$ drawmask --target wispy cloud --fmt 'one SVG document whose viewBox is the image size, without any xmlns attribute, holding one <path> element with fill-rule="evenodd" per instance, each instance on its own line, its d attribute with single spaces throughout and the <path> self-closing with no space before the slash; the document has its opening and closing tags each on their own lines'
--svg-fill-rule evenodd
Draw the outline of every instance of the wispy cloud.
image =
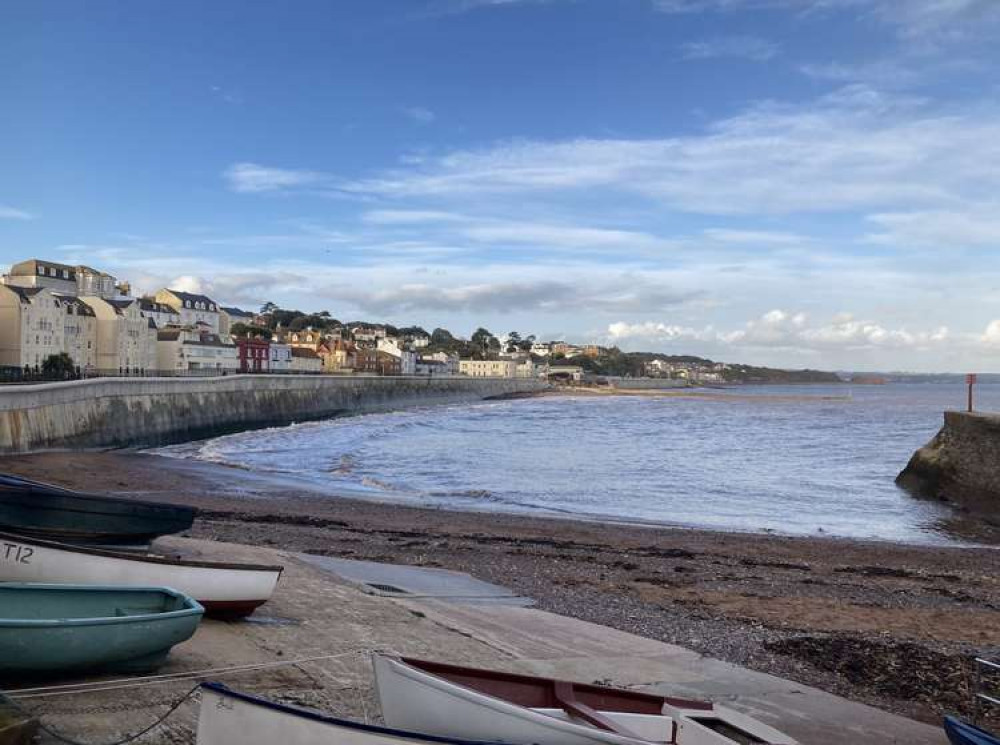
<svg viewBox="0 0 1000 745">
<path fill-rule="evenodd" d="M 983 200 L 1000 187 L 1000 114 L 994 108 L 953 109 L 944 114 L 920 99 L 883 94 L 869 87 L 856 84 L 804 104 L 760 103 L 735 116 L 712 124 L 702 134 L 662 139 L 580 139 L 557 142 L 520 141 L 426 157 L 419 163 L 339 184 L 348 193 L 396 199 L 415 198 L 459 201 L 489 195 L 503 196 L 543 194 L 565 198 L 592 192 L 638 195 L 655 204 L 690 213 L 729 215 L 756 215 L 863 210 L 882 212 L 897 206 L 923 207 Z"/>
<path fill-rule="evenodd" d="M 404 107 L 402 110 L 405 115 L 417 124 L 429 124 L 435 121 L 436 117 L 434 112 L 427 108 L 418 106 L 412 107 Z"/>
<path fill-rule="evenodd" d="M 682 44 L 680 48 L 683 58 L 691 60 L 706 60 L 724 58 L 734 58 L 760 62 L 766 61 L 778 55 L 780 51 L 778 44 L 763 38 L 752 36 L 721 36 L 708 39 L 693 41 Z"/>
<path fill-rule="evenodd" d="M 0 219 L 17 220 L 22 220 L 26 221 L 35 219 L 36 215 L 21 209 L 15 208 L 8 205 L 0 204 Z"/>
<path fill-rule="evenodd" d="M 250 162 L 233 163 L 223 174 L 232 190 L 241 193 L 256 193 L 280 191 L 300 187 L 321 185 L 330 178 L 326 175 L 313 171 L 268 167 Z"/>
</svg>

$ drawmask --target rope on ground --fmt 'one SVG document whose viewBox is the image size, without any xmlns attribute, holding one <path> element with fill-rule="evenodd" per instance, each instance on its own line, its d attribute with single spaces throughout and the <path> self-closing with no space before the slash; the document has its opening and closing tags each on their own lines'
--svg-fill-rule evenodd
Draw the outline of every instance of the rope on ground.
<svg viewBox="0 0 1000 745">
<path fill-rule="evenodd" d="M 200 685 L 196 685 L 172 705 L 165 713 L 144 729 L 118 740 L 101 743 L 90 743 L 78 740 L 65 735 L 36 719 L 34 715 L 14 701 L 10 702 L 12 706 L 24 715 L 38 721 L 38 728 L 50 736 L 67 745 L 125 745 L 141 738 L 159 726 L 175 713 L 179 707 L 189 699 L 200 689 Z"/>
<path fill-rule="evenodd" d="M 199 678 L 216 677 L 233 674 L 328 660 L 371 653 L 367 648 L 341 653 L 265 663 L 255 663 L 244 665 L 182 672 L 169 674 L 54 686 L 18 689 L 0 692 L 9 699 L 24 699 L 37 698 L 143 687 Z"/>
</svg>

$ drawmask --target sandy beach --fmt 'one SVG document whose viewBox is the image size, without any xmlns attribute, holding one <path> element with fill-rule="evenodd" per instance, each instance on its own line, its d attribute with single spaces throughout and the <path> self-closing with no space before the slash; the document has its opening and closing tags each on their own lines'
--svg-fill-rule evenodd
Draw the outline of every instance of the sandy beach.
<svg viewBox="0 0 1000 745">
<path fill-rule="evenodd" d="M 269 546 L 321 555 L 456 569 L 533 597 L 541 608 L 687 647 L 714 657 L 823 688 L 827 691 L 931 722 L 943 711 L 968 711 L 971 655 L 1000 651 L 1000 554 L 992 548 L 915 546 L 824 538 L 795 538 L 769 534 L 745 534 L 417 508 L 328 495 L 299 484 L 231 468 L 125 451 L 32 454 L 2 458 L 2 470 L 80 489 L 199 506 L 201 513 L 190 535 L 220 541 Z"/>
</svg>

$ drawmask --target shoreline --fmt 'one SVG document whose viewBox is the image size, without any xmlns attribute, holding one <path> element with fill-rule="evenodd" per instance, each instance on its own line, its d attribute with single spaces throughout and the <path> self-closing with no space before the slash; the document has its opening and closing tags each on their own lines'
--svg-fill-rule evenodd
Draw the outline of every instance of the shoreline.
<svg viewBox="0 0 1000 745">
<path fill-rule="evenodd" d="M 1000 652 L 1000 554 L 992 548 L 903 544 L 843 538 L 724 532 L 684 527 L 623 524 L 524 514 L 466 512 L 322 495 L 283 480 L 235 468 L 128 451 L 47 453 L 2 457 L 1 470 L 80 489 L 197 506 L 202 511 L 190 535 L 225 542 L 264 545 L 320 555 L 455 569 L 535 598 L 541 608 L 690 648 L 707 655 L 816 686 L 840 695 L 930 722 L 945 710 L 961 712 L 968 703 L 968 656 Z"/>
</svg>

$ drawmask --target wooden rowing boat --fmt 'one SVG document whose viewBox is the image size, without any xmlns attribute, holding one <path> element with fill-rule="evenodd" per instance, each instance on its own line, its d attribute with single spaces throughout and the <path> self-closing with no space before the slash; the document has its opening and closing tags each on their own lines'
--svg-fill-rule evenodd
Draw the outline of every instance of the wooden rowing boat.
<svg viewBox="0 0 1000 745">
<path fill-rule="evenodd" d="M 279 566 L 193 561 L 76 546 L 0 532 L 0 581 L 33 582 L 59 584 L 114 584 L 124 586 L 161 586 L 172 587 L 198 601 L 211 617 L 237 618 L 248 615 L 270 598 L 284 568 Z"/>
<path fill-rule="evenodd" d="M 201 702 L 197 730 L 196 745 L 362 745 L 488 745 L 471 741 L 425 735 L 344 720 L 248 694 L 232 690 L 218 683 L 206 683 L 201 686 Z"/>
<path fill-rule="evenodd" d="M 0 584 L 0 678 L 99 671 L 145 672 L 153 670 L 163 663 L 172 647 L 190 638 L 195 632 L 204 612 L 202 606 L 184 594 L 168 588 L 21 584 Z"/>
<path fill-rule="evenodd" d="M 86 494 L 14 476 L 0 474 L 0 529 L 49 539 L 75 543 L 124 545 L 147 544 L 158 536 L 180 532 L 191 528 L 196 510 L 190 507 Z"/>
<path fill-rule="evenodd" d="M 647 745 L 651 742 L 675 745 L 794 745 L 794 739 L 744 714 L 703 701 L 695 701 L 592 685 L 457 666 L 412 659 L 374 656 L 376 684 L 385 722 L 390 726 L 442 736 L 475 739 L 489 737 L 506 742 L 539 745 Z"/>
</svg>

